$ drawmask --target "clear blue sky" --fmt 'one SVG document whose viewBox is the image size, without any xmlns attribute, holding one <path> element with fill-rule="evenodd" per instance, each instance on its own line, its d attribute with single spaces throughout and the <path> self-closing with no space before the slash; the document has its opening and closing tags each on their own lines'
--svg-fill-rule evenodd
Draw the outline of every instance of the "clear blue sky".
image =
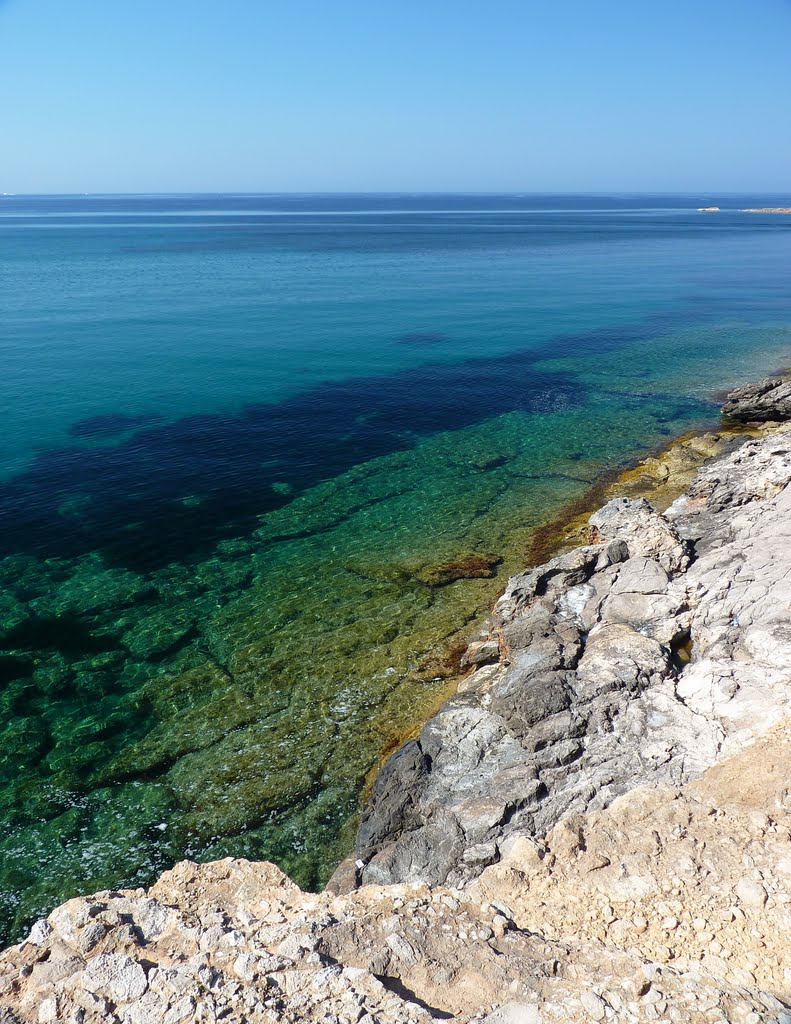
<svg viewBox="0 0 791 1024">
<path fill-rule="evenodd" d="M 330 0 L 0 0 L 0 192 L 221 191 L 779 190 L 791 192 L 791 0 Z"/>
</svg>

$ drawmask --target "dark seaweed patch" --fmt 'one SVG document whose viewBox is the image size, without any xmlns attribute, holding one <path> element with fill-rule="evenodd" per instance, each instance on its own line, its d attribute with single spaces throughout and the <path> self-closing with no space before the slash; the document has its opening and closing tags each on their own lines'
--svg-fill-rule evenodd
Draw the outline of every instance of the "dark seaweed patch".
<svg viewBox="0 0 791 1024">
<path fill-rule="evenodd" d="M 12 655 L 0 655 L 0 685 L 19 679 L 26 678 L 32 674 L 34 666 L 31 659 Z"/>
<path fill-rule="evenodd" d="M 495 359 L 426 366 L 381 377 L 367 377 L 327 384 L 278 404 L 249 405 L 238 414 L 196 415 L 146 428 L 112 446 L 55 449 L 41 454 L 29 469 L 0 485 L 0 517 L 6 521 L 0 540 L 0 554 L 27 551 L 42 556 L 73 556 L 89 550 L 102 550 L 109 563 L 143 571 L 189 557 L 216 540 L 255 528 L 260 515 L 283 505 L 307 487 L 336 476 L 362 461 L 411 447 L 420 436 L 461 428 L 511 410 L 535 411 L 557 409 L 581 402 L 584 389 L 570 377 L 536 372 L 531 366 L 535 353 L 523 352 Z"/>
<path fill-rule="evenodd" d="M 582 403 L 586 387 L 574 375 L 539 371 L 535 364 L 546 357 L 619 348 L 649 337 L 666 326 L 660 316 L 647 325 L 626 324 L 580 334 L 556 336 L 544 345 L 496 357 L 418 367 L 383 376 L 368 376 L 324 384 L 280 403 L 250 405 L 237 414 L 223 413 L 188 416 L 175 422 L 151 424 L 110 446 L 54 449 L 40 454 L 29 469 L 0 484 L 0 555 L 26 551 L 44 557 L 68 557 L 99 549 L 109 564 L 146 572 L 199 554 L 216 541 L 255 529 L 261 515 L 285 505 L 306 488 L 334 477 L 364 461 L 412 447 L 420 437 L 463 428 L 511 411 L 551 412 Z M 678 403 L 672 415 L 709 409 L 703 402 Z"/>
<path fill-rule="evenodd" d="M 56 649 L 67 655 L 78 656 L 117 649 L 117 640 L 109 636 L 95 636 L 81 618 L 71 615 L 65 615 L 57 617 L 33 617 L 12 628 L 4 637 L 3 646 L 10 649 L 34 650 L 41 649 Z"/>
</svg>

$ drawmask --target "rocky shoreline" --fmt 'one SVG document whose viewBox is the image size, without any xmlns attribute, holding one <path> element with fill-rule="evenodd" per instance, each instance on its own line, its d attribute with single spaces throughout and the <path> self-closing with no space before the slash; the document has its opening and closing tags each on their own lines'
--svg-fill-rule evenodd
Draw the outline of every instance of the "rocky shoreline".
<svg viewBox="0 0 791 1024">
<path fill-rule="evenodd" d="M 586 542 L 514 577 L 464 657 L 469 670 L 457 693 L 381 770 L 361 822 L 355 855 L 341 865 L 325 893 L 305 894 L 272 865 L 235 860 L 178 865 L 150 888 L 70 900 L 0 957 L 0 1020 L 3 1024 L 237 1022 L 421 1022 L 440 1018 L 503 1024 L 563 1021 L 791 1022 L 791 631 L 791 424 L 791 382 L 776 378 L 732 393 L 723 409 L 732 422 L 764 425 L 727 444 L 662 514 L 643 498 L 616 497 L 591 517 Z M 697 443 L 702 454 L 724 447 L 712 439 Z M 666 482 L 662 460 L 645 471 Z"/>
<path fill-rule="evenodd" d="M 774 622 L 774 607 L 791 564 L 783 554 L 785 508 L 777 510 L 772 524 L 764 499 L 785 481 L 786 459 L 783 435 L 773 432 L 770 439 L 747 440 L 731 455 L 701 470 L 694 485 L 662 515 L 643 499 L 615 498 L 589 518 L 589 542 L 511 579 L 492 616 L 464 655 L 473 672 L 415 740 L 404 745 L 380 773 L 358 834 L 359 882 L 381 884 L 409 881 L 462 885 L 495 861 L 511 835 L 543 835 L 565 815 L 600 809 L 626 790 L 645 783 L 683 784 L 763 731 L 783 713 L 789 679 L 766 672 L 788 622 Z M 765 382 L 732 396 L 723 409 L 731 419 L 741 422 L 790 416 L 790 384 Z M 760 543 L 746 543 L 757 531 Z"/>
</svg>

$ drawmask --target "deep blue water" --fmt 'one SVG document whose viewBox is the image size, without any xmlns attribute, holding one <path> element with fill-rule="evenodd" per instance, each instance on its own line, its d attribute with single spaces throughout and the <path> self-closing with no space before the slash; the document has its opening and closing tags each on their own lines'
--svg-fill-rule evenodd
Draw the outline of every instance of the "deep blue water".
<svg viewBox="0 0 791 1024">
<path fill-rule="evenodd" d="M 3 437 L 4 454 L 13 466 L 32 453 L 90 433 L 80 425 L 97 416 L 161 416 L 236 412 L 247 402 L 279 401 L 333 381 L 386 377 L 405 369 L 544 348 L 569 352 L 608 344 L 615 330 L 658 331 L 743 314 L 763 320 L 784 309 L 788 218 L 734 213 L 744 203 L 788 203 L 783 196 L 402 196 L 0 197 L 0 254 L 3 276 L 3 402 L 12 427 Z M 719 215 L 698 215 L 694 205 L 708 202 L 724 206 Z"/>
<path fill-rule="evenodd" d="M 367 771 L 389 739 L 384 721 L 420 716 L 417 667 L 485 604 L 502 581 L 463 580 L 429 596 L 418 575 L 431 556 L 483 550 L 508 559 L 514 531 L 532 528 L 578 494 L 605 468 L 638 457 L 673 434 L 716 417 L 715 391 L 791 362 L 791 217 L 742 213 L 744 207 L 791 205 L 791 195 L 413 195 L 0 196 L 0 409 L 0 712 L 8 723 L 0 763 L 0 819 L 10 831 L 2 853 L 16 865 L 0 878 L 0 905 L 10 932 L 58 899 L 89 886 L 143 881 L 178 856 L 235 853 L 273 857 L 311 885 L 323 879 Z"/>
<path fill-rule="evenodd" d="M 748 326 L 783 324 L 788 302 L 786 279 L 790 219 L 734 212 L 744 205 L 788 203 L 784 196 L 529 195 L 257 196 L 171 196 L 1 197 L 0 254 L 3 284 L 1 394 L 6 426 L 0 445 L 6 485 L 0 494 L 0 510 L 8 515 L 0 549 L 71 555 L 98 544 L 115 560 L 162 561 L 239 528 L 292 494 L 364 460 L 409 445 L 413 436 L 451 429 L 529 404 L 548 386 L 572 393 L 573 383 L 536 370 L 543 356 L 572 359 L 688 328 L 740 320 Z M 158 522 L 163 544 L 117 536 L 131 508 L 140 524 Z M 66 523 L 56 510 L 71 492 L 79 492 L 87 507 L 79 523 Z M 173 506 L 186 495 L 204 498 L 200 513 Z M 720 215 L 697 214 L 698 205 L 721 205 Z M 271 491 L 272 481 L 288 484 L 288 496 Z"/>
</svg>

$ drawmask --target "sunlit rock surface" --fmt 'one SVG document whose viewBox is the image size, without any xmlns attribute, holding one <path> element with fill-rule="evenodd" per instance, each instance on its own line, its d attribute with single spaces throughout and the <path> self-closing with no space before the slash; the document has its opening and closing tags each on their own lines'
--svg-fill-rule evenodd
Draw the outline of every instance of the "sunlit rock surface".
<svg viewBox="0 0 791 1024">
<path fill-rule="evenodd" d="M 383 884 L 406 881 L 463 884 L 499 858 L 510 835 L 542 835 L 565 815 L 598 809 L 640 783 L 679 785 L 748 743 L 788 712 L 791 695 L 791 585 L 791 434 L 785 426 L 744 445 L 702 470 L 693 486 L 661 516 L 645 499 L 615 499 L 590 518 L 590 542 L 511 579 L 489 622 L 466 656 L 475 668 L 454 698 L 381 771 L 357 836 L 362 881 Z"/>
</svg>

